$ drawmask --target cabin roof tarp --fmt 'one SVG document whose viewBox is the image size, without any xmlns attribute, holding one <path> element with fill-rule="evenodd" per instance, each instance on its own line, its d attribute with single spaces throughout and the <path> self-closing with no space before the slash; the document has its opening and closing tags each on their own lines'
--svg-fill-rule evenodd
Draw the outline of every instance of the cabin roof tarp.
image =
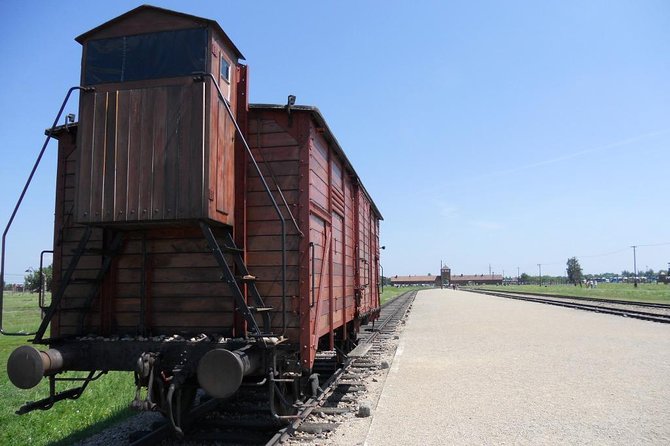
<svg viewBox="0 0 670 446">
<path fill-rule="evenodd" d="M 87 41 L 95 38 L 104 31 L 121 23 L 129 18 L 141 13 L 151 12 L 179 18 L 192 22 L 194 27 L 201 26 L 210 26 L 218 33 L 228 47 L 234 52 L 238 59 L 245 60 L 244 56 L 227 35 L 216 21 L 209 19 L 170 10 L 149 5 L 142 5 L 102 24 L 76 37 L 75 40 L 82 45 Z"/>
</svg>

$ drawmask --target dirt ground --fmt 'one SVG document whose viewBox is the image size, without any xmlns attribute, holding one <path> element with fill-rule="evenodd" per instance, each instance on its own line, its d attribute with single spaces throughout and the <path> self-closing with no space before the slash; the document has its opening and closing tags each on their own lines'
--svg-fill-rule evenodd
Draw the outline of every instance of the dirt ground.
<svg viewBox="0 0 670 446">
<path fill-rule="evenodd" d="M 318 444 L 415 445 L 476 444 L 670 444 L 670 325 L 448 290 L 429 290 L 418 294 L 387 375 L 381 374 L 366 396 L 372 406 L 372 418 L 352 419 Z"/>
</svg>

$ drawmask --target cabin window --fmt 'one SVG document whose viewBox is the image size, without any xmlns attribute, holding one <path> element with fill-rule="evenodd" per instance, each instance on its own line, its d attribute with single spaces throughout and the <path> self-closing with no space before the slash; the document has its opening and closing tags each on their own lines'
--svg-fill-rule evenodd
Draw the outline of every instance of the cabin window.
<svg viewBox="0 0 670 446">
<path fill-rule="evenodd" d="M 84 80 L 86 85 L 123 82 L 184 76 L 206 71 L 207 33 L 206 28 L 197 28 L 144 34 L 88 41 L 86 45 L 85 74 Z"/>
<path fill-rule="evenodd" d="M 226 60 L 222 54 L 220 56 L 220 76 L 228 83 L 230 83 L 230 63 Z"/>
</svg>

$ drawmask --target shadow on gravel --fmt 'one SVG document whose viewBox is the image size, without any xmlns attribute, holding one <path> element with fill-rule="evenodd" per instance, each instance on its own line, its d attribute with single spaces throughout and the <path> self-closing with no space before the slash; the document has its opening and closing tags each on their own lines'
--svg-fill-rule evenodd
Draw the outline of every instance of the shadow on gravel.
<svg viewBox="0 0 670 446">
<path fill-rule="evenodd" d="M 106 418 L 101 420 L 95 424 L 88 427 L 80 431 L 75 432 L 68 436 L 58 441 L 49 443 L 48 446 L 69 446 L 86 439 L 108 428 L 117 423 L 137 414 L 138 413 L 129 409 L 124 409 Z"/>
</svg>

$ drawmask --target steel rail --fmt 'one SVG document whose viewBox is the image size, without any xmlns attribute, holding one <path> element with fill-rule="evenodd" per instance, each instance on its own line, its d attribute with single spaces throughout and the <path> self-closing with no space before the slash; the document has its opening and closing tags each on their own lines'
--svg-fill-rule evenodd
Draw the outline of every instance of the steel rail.
<svg viewBox="0 0 670 446">
<path fill-rule="evenodd" d="M 666 315 L 655 313 L 643 312 L 639 311 L 592 305 L 564 301 L 558 300 L 544 299 L 537 297 L 526 296 L 513 294 L 508 294 L 504 292 L 497 292 L 481 290 L 473 290 L 465 289 L 465 291 L 482 294 L 512 299 L 545 304 L 601 313 L 621 316 L 662 323 L 670 323 L 670 315 Z"/>
<path fill-rule="evenodd" d="M 630 305 L 655 308 L 670 309 L 670 304 L 634 301 L 614 299 L 600 298 L 581 296 L 564 295 L 549 293 L 543 293 L 533 292 L 504 290 L 500 292 L 509 294 L 522 295 L 526 295 L 555 298 L 568 299 L 617 304 Z M 498 292 L 490 289 L 473 287 L 465 289 L 464 290 L 472 289 L 473 290 Z"/>
</svg>

